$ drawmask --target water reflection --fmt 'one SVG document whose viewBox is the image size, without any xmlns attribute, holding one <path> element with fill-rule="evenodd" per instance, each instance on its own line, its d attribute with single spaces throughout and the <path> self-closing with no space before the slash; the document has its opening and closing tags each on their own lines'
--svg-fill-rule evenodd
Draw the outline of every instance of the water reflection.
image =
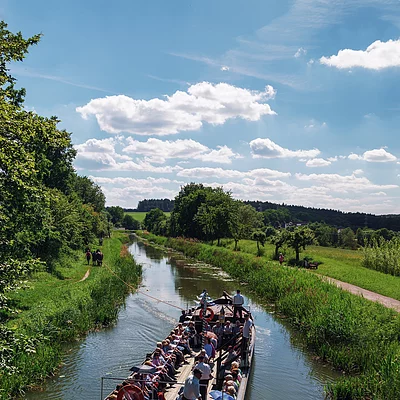
<svg viewBox="0 0 400 400">
<path fill-rule="evenodd" d="M 114 327 L 90 334 L 81 342 L 68 345 L 64 362 L 57 377 L 47 381 L 43 392 L 28 392 L 26 398 L 31 400 L 58 399 L 100 399 L 100 376 L 114 376 L 125 377 L 130 367 L 141 362 L 146 354 L 154 347 L 155 342 L 167 336 L 180 314 L 180 308 L 187 308 L 193 306 L 197 296 L 206 287 L 212 297 L 219 297 L 223 290 L 233 293 L 238 285 L 219 270 L 203 264 L 197 264 L 176 253 L 166 253 L 159 249 L 135 241 L 129 248 L 137 261 L 143 265 L 143 278 L 139 292 L 127 296 L 125 307 L 121 309 L 117 323 Z M 266 399 L 283 400 L 294 399 L 299 400 L 324 399 L 323 384 L 332 380 L 335 376 L 329 369 L 313 361 L 312 357 L 303 348 L 301 341 L 291 339 L 290 328 L 285 321 L 277 318 L 261 305 L 261 301 L 253 296 L 246 297 L 246 288 L 242 287 L 242 291 L 255 319 L 257 339 L 253 374 L 250 383 L 246 400 L 255 400 Z M 110 391 L 114 386 L 115 382 L 107 382 L 105 390 Z M 156 301 L 149 295 L 163 301 Z"/>
</svg>

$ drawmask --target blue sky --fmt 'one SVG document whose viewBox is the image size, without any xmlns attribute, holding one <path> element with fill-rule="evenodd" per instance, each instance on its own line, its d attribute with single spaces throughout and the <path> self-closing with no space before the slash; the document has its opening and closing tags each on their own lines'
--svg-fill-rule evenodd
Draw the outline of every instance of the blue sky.
<svg viewBox="0 0 400 400">
<path fill-rule="evenodd" d="M 109 205 L 135 207 L 142 198 L 173 198 L 184 184 L 193 181 L 223 187 L 238 198 L 380 214 L 400 213 L 400 139 L 400 2 L 396 0 L 311 0 L 271 1 L 208 0 L 96 1 L 91 0 L 60 2 L 18 0 L 3 0 L 0 4 L 0 14 L 12 31 L 22 31 L 25 36 L 43 32 L 42 42 L 32 49 L 26 60 L 11 67 L 21 86 L 27 88 L 26 107 L 44 115 L 56 115 L 62 120 L 60 127 L 69 130 L 78 153 L 75 166 L 79 174 L 89 176 L 103 187 Z"/>
</svg>

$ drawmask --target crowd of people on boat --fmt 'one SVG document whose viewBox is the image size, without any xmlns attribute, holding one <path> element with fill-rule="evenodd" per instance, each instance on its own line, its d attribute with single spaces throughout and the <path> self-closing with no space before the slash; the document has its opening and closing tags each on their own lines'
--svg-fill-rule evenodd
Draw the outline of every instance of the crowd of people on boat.
<svg viewBox="0 0 400 400">
<path fill-rule="evenodd" d="M 88 265 L 89 265 L 91 260 L 92 260 L 92 264 L 93 266 L 97 265 L 98 266 L 102 266 L 104 256 L 100 249 L 96 249 L 98 250 L 92 252 L 90 249 L 91 248 L 86 248 L 85 253 L 87 264 Z"/>
<path fill-rule="evenodd" d="M 140 391 L 140 399 L 147 400 L 165 400 L 165 393 L 168 387 L 174 386 L 177 382 L 176 376 L 180 373 L 179 368 L 188 363 L 187 359 L 194 357 L 192 372 L 186 380 L 179 393 L 178 400 L 208 400 L 208 389 L 210 380 L 217 378 L 222 383 L 222 391 L 235 400 L 242 380 L 242 374 L 239 368 L 244 347 L 249 339 L 252 322 L 249 313 L 245 312 L 244 319 L 237 318 L 235 313 L 234 323 L 227 321 L 206 322 L 201 333 L 197 332 L 190 312 L 183 311 L 178 324 L 162 342 L 157 342 L 156 347 L 153 352 L 149 354 L 142 366 L 120 385 L 108 396 L 107 400 L 117 399 L 118 392 L 126 388 Z M 216 356 L 216 350 L 224 346 L 227 352 L 226 356 L 220 364 L 214 363 Z M 235 310 L 242 306 L 241 298 L 236 306 Z M 194 353 L 193 349 L 202 347 L 198 354 Z M 237 295 L 241 296 L 238 290 Z M 241 336 L 242 341 L 238 340 Z"/>
</svg>

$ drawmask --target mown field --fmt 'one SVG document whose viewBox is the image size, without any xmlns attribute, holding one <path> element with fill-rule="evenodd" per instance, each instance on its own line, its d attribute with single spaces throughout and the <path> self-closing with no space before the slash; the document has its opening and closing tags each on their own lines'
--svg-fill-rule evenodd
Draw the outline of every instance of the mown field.
<svg viewBox="0 0 400 400">
<path fill-rule="evenodd" d="M 147 213 L 148 212 L 126 212 L 125 214 L 131 215 L 134 218 L 140 222 L 143 222 Z M 171 213 L 170 212 L 166 212 L 163 214 L 165 214 L 169 217 Z"/>
</svg>

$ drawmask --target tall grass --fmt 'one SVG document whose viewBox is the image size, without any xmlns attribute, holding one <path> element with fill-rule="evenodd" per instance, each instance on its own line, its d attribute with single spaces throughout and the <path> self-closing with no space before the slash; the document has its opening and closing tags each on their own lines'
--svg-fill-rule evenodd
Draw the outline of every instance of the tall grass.
<svg viewBox="0 0 400 400">
<path fill-rule="evenodd" d="M 30 352 L 16 351 L 13 359 L 14 373 L 7 374 L 0 370 L 0 399 L 6 399 L 20 392 L 29 385 L 42 380 L 57 367 L 61 359 L 61 343 L 85 334 L 91 329 L 109 324 L 116 320 L 119 307 L 123 302 L 130 289 L 119 279 L 110 273 L 106 267 L 92 267 L 89 277 L 83 281 L 79 281 L 87 270 L 83 252 L 78 259 L 72 260 L 68 267 L 60 268 L 60 273 L 65 279 L 59 279 L 55 276 L 42 272 L 34 276 L 30 283 L 30 289 L 17 293 L 13 299 L 22 311 L 8 322 L 8 326 L 14 331 L 36 340 L 34 349 Z M 126 236 L 116 232 L 113 238 L 105 240 L 103 248 L 104 262 L 110 269 L 124 281 L 136 285 L 140 279 L 141 269 L 125 249 Z"/>
<path fill-rule="evenodd" d="M 391 310 L 344 291 L 303 270 L 277 266 L 277 264 L 252 255 L 233 251 L 228 249 L 177 239 L 156 238 L 152 235 L 148 235 L 149 240 L 171 247 L 185 254 L 221 268 L 242 282 L 246 282 L 252 290 L 267 301 L 274 300 L 280 313 L 285 314 L 303 335 L 309 347 L 320 357 L 345 373 L 345 377 L 327 388 L 327 395 L 333 399 L 398 399 L 400 391 L 399 369 L 400 365 L 400 316 Z"/>
<path fill-rule="evenodd" d="M 383 239 L 379 240 L 374 240 L 371 247 L 365 247 L 363 252 L 364 256 L 363 263 L 362 261 L 364 267 L 396 276 L 400 276 L 400 238 L 394 238 L 388 242 Z"/>
</svg>

